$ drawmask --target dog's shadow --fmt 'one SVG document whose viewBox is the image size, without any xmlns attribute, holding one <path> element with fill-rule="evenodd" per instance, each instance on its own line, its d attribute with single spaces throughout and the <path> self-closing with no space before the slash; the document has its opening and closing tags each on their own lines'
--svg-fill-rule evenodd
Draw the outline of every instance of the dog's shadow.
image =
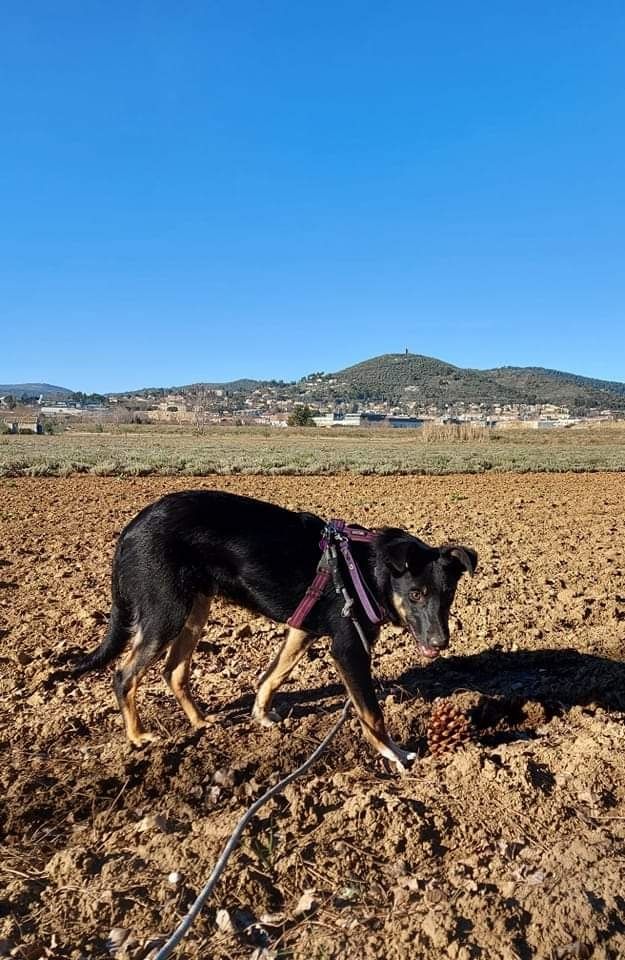
<svg viewBox="0 0 625 960">
<path fill-rule="evenodd" d="M 572 649 L 554 649 L 508 652 L 495 649 L 472 655 L 441 658 L 427 665 L 408 668 L 396 680 L 384 682 L 381 699 L 394 690 L 401 690 L 408 698 L 417 697 L 428 702 L 460 692 L 474 692 L 486 698 L 500 699 L 520 705 L 532 700 L 545 705 L 550 713 L 567 711 L 574 706 L 594 706 L 612 711 L 625 711 L 625 662 L 595 655 L 581 653 Z M 344 688 L 337 683 L 306 690 L 280 691 L 276 697 L 276 706 L 283 715 L 287 713 L 295 718 L 310 714 L 312 706 L 318 712 L 333 713 L 341 709 Z M 234 720 L 250 712 L 254 695 L 249 694 L 222 705 Z"/>
<path fill-rule="evenodd" d="M 438 660 L 428 666 L 408 669 L 396 681 L 397 685 L 428 701 L 451 695 L 461 690 L 474 692 L 490 697 L 525 701 L 532 700 L 548 705 L 559 705 L 564 708 L 593 704 L 606 710 L 625 711 L 625 662 L 591 654 L 581 653 L 573 649 L 554 649 L 508 652 L 495 649 L 464 657 L 458 656 Z"/>
</svg>

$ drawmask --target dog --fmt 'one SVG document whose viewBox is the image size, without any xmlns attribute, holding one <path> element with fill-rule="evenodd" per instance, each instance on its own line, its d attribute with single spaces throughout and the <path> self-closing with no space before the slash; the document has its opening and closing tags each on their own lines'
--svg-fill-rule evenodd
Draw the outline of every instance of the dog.
<svg viewBox="0 0 625 960">
<path fill-rule="evenodd" d="M 143 673 L 165 651 L 164 677 L 194 729 L 207 723 L 189 690 L 190 661 L 207 620 L 211 598 L 217 595 L 280 623 L 286 623 L 316 576 L 325 521 L 309 512 L 295 512 L 264 501 L 225 492 L 193 490 L 168 494 L 142 510 L 120 533 L 112 566 L 112 604 L 107 633 L 99 648 L 74 668 L 74 677 L 105 666 L 126 651 L 124 660 L 114 674 L 114 687 L 129 741 L 138 747 L 156 738 L 141 725 L 136 706 L 137 688 Z M 449 544 L 434 548 L 400 528 L 386 527 L 373 531 L 369 542 L 352 542 L 352 556 L 368 589 L 390 621 L 409 630 L 423 655 L 432 660 L 449 645 L 449 613 L 461 575 L 476 570 L 477 554 L 471 547 Z M 281 720 L 271 707 L 275 693 L 316 638 L 330 636 L 331 655 L 361 723 L 365 738 L 382 756 L 401 766 L 415 758 L 389 738 L 373 686 L 369 650 L 380 629 L 366 617 L 359 596 L 354 597 L 353 619 L 345 616 L 343 601 L 329 583 L 299 628 L 291 627 L 280 650 L 260 681 L 251 715 L 265 727 Z"/>
</svg>

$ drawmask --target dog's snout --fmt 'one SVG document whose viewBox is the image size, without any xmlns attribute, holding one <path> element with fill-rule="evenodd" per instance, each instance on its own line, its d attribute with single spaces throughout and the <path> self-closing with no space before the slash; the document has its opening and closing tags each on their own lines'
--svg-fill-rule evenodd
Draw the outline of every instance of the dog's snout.
<svg viewBox="0 0 625 960">
<path fill-rule="evenodd" d="M 428 644 L 435 649 L 441 650 L 446 648 L 448 644 L 448 638 L 441 634 L 435 634 L 428 637 Z"/>
</svg>

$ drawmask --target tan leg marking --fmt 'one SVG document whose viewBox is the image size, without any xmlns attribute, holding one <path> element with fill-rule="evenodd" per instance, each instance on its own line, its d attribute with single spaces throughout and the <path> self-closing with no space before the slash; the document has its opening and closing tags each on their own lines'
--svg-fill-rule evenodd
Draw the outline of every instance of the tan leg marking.
<svg viewBox="0 0 625 960">
<path fill-rule="evenodd" d="M 131 684 L 127 692 L 119 696 L 119 702 L 124 722 L 126 734 L 129 741 L 137 747 L 156 740 L 156 736 L 145 729 L 139 717 L 136 706 L 136 696 L 139 681 L 144 671 L 141 671 L 132 678 Z M 121 665 L 122 670 L 132 667 L 143 640 L 142 631 L 140 625 L 136 630 L 130 648 Z"/>
<path fill-rule="evenodd" d="M 121 707 L 125 725 L 127 738 L 136 746 L 142 746 L 147 743 L 152 742 L 157 740 L 156 735 L 146 730 L 143 726 L 136 709 L 136 694 L 139 678 L 135 677 L 129 690 L 122 702 Z"/>
<path fill-rule="evenodd" d="M 273 697 L 280 686 L 288 676 L 315 639 L 305 631 L 295 628 L 290 628 L 286 638 L 279 652 L 263 676 L 258 689 L 252 713 L 253 718 L 263 726 L 270 726 L 281 719 L 278 714 L 270 709 Z"/>
<path fill-rule="evenodd" d="M 209 610 L 210 602 L 208 598 L 199 594 L 195 599 L 192 609 L 182 630 L 169 649 L 164 668 L 164 676 L 169 686 L 193 727 L 198 728 L 206 725 L 206 719 L 197 706 L 189 689 L 189 682 L 191 659 L 207 619 Z"/>
<path fill-rule="evenodd" d="M 338 663 L 335 663 L 337 669 L 346 688 L 362 727 L 365 738 L 382 756 L 394 763 L 401 769 L 412 760 L 416 758 L 416 754 L 404 750 L 390 738 L 386 730 L 383 714 L 379 704 L 374 711 L 363 703 L 360 692 L 352 687 L 349 680 L 341 669 Z"/>
</svg>

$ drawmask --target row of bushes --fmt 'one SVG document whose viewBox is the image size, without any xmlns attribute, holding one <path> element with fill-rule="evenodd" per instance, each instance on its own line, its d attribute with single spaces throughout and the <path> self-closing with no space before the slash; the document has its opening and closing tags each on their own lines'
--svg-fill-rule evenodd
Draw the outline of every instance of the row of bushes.
<svg viewBox="0 0 625 960">
<path fill-rule="evenodd" d="M 65 429 L 63 425 L 56 421 L 48 420 L 43 421 L 43 433 L 46 435 L 57 435 L 63 433 Z M 0 421 L 0 435 L 13 435 L 9 424 L 4 421 Z M 18 428 L 18 435 L 37 435 L 37 432 L 31 428 Z"/>
</svg>

